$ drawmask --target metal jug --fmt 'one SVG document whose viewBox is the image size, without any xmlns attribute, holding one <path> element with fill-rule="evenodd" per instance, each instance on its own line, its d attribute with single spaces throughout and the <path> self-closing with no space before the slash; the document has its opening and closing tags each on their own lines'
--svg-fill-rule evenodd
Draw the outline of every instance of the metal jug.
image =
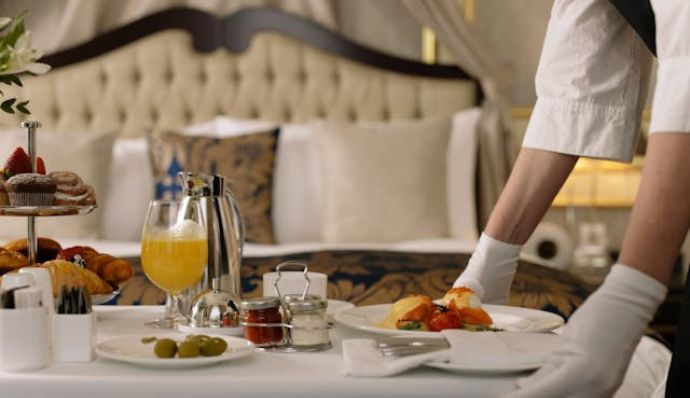
<svg viewBox="0 0 690 398">
<path fill-rule="evenodd" d="M 235 311 L 235 304 L 238 304 L 241 293 L 241 276 L 240 272 L 244 234 L 244 225 L 237 198 L 226 185 L 225 177 L 198 173 L 180 172 L 179 176 L 182 182 L 184 195 L 181 201 L 181 213 L 192 209 L 190 202 L 197 202 L 203 219 L 198 221 L 206 227 L 208 239 L 208 262 L 206 271 L 200 283 L 185 294 L 184 302 L 180 304 L 181 313 L 190 319 L 191 323 L 203 323 L 208 324 L 209 319 L 196 319 L 200 317 L 208 317 L 212 315 L 220 319 L 226 311 Z M 227 314 L 234 319 L 237 314 Z M 208 308 L 208 303 L 212 303 L 213 308 Z M 218 323 L 210 319 L 211 324 Z"/>
</svg>

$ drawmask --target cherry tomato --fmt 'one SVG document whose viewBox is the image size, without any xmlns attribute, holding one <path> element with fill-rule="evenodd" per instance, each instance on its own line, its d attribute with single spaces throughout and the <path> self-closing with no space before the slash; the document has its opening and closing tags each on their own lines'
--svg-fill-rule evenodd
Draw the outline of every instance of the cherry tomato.
<svg viewBox="0 0 690 398">
<path fill-rule="evenodd" d="M 434 331 L 440 331 L 446 329 L 457 329 L 462 327 L 463 323 L 461 318 L 456 311 L 448 310 L 449 311 L 442 312 L 438 311 L 433 314 L 429 321 L 429 330 Z"/>
</svg>

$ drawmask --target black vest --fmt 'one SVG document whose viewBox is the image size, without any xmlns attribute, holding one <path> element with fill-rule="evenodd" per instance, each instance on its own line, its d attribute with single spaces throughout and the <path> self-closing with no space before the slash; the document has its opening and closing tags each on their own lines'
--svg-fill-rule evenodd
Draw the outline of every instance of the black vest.
<svg viewBox="0 0 690 398">
<path fill-rule="evenodd" d="M 610 0 L 612 4 L 616 7 L 641 38 L 652 53 L 656 56 L 655 26 L 655 22 L 653 10 L 649 0 Z"/>
</svg>

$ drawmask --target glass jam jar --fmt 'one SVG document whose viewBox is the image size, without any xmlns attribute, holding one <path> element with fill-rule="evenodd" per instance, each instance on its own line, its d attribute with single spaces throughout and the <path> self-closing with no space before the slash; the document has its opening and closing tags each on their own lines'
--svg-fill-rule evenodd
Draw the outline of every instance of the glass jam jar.
<svg viewBox="0 0 690 398">
<path fill-rule="evenodd" d="M 244 299 L 241 303 L 241 321 L 244 326 L 244 337 L 252 342 L 258 347 L 264 347 L 279 346 L 284 343 L 284 336 L 282 324 L 283 320 L 280 311 L 280 300 L 276 297 L 260 297 L 258 298 Z"/>
<path fill-rule="evenodd" d="M 307 298 L 303 300 L 298 299 L 292 300 L 286 303 L 290 317 L 289 322 L 291 326 L 290 333 L 290 345 L 298 350 L 317 351 L 327 349 L 331 347 L 329 332 L 329 323 L 326 311 L 327 307 L 327 301 L 319 297 L 315 298 Z"/>
</svg>

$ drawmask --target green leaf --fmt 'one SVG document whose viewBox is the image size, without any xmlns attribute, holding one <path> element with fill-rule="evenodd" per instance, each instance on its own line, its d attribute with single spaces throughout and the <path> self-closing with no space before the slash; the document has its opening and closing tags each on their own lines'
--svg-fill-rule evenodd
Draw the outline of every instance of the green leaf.
<svg viewBox="0 0 690 398">
<path fill-rule="evenodd" d="M 16 100 L 15 98 L 11 98 L 2 102 L 0 105 L 0 110 L 1 108 L 4 112 L 12 114 L 15 113 L 13 108 L 12 107 Z"/>
<path fill-rule="evenodd" d="M 20 79 L 17 75 L 7 75 L 8 78 L 11 82 L 12 83 L 20 87 L 24 86 L 23 85 Z"/>
<path fill-rule="evenodd" d="M 14 84 L 21 87 L 22 83 L 20 79 L 15 75 L 4 75 L 0 76 L 0 82 L 5 84 L 10 85 Z"/>
<path fill-rule="evenodd" d="M 421 322 L 417 321 L 410 321 L 410 322 L 403 324 L 401 328 L 399 329 L 404 330 L 420 330 L 422 329 L 422 325 Z"/>
<path fill-rule="evenodd" d="M 24 18 L 27 12 L 25 11 L 14 19 L 12 23 L 5 29 L 8 33 L 3 37 L 0 47 L 4 48 L 8 45 L 14 46 L 20 36 L 24 33 L 25 29 L 24 24 Z"/>
<path fill-rule="evenodd" d="M 25 114 L 29 115 L 32 113 L 26 107 L 30 101 L 24 101 L 19 103 L 18 103 L 15 108 L 19 111 Z"/>
</svg>

